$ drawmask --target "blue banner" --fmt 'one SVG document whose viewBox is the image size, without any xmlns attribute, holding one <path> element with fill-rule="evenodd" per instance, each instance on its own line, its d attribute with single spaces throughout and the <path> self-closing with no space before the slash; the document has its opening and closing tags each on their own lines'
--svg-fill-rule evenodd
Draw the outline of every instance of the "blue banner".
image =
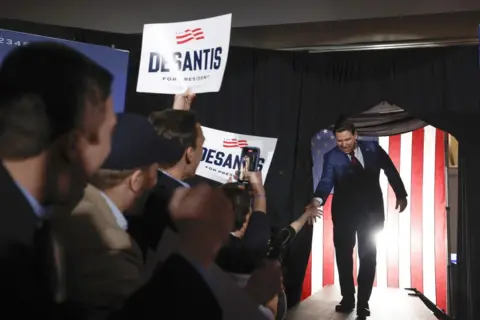
<svg viewBox="0 0 480 320">
<path fill-rule="evenodd" d="M 109 47 L 88 44 L 66 40 L 47 37 L 11 31 L 0 29 L 0 63 L 8 52 L 17 46 L 22 46 L 31 42 L 48 41 L 60 42 L 73 48 L 81 52 L 108 70 L 114 75 L 113 92 L 114 108 L 116 112 L 123 112 L 125 105 L 126 86 L 127 80 L 129 52 L 113 49 Z"/>
</svg>

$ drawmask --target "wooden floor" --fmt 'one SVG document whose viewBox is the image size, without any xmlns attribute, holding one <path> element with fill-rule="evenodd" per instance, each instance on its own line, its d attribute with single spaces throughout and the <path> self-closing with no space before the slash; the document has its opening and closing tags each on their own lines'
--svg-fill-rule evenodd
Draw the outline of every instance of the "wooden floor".
<svg viewBox="0 0 480 320">
<path fill-rule="evenodd" d="M 412 297 L 408 295 L 408 292 L 402 289 L 382 289 L 374 288 L 370 303 L 371 316 L 368 320 L 435 320 L 436 318 L 425 306 L 418 297 Z M 335 306 L 341 299 L 339 288 L 332 286 L 327 286 L 317 293 L 307 299 L 291 310 L 287 315 L 287 320 L 356 320 L 356 315 L 355 311 L 348 315 L 339 314 L 334 311 Z"/>
</svg>

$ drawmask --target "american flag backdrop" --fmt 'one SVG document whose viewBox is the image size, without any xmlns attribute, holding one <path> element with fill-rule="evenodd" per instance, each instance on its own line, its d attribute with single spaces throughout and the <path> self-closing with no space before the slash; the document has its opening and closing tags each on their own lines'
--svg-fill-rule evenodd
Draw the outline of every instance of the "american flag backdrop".
<svg viewBox="0 0 480 320">
<path fill-rule="evenodd" d="M 395 209 L 396 198 L 382 171 L 380 181 L 384 198 L 386 219 L 384 231 L 377 235 L 377 268 L 374 286 L 394 288 L 416 288 L 442 309 L 446 309 L 447 289 L 447 249 L 445 179 L 445 157 L 444 132 L 433 127 L 429 126 L 404 134 L 377 138 L 365 137 L 360 139 L 376 140 L 389 155 L 399 171 L 408 193 L 409 204 L 403 213 L 398 213 Z M 331 195 L 324 206 L 324 217 L 313 226 L 312 249 L 303 286 L 302 299 L 305 299 L 327 285 L 339 285 L 333 242 L 333 232 L 331 216 Z M 312 138 L 314 188 L 322 175 L 323 155 L 336 145 L 332 131 L 323 130 Z M 357 252 L 355 247 L 354 254 L 354 276 L 355 282 L 358 266 Z"/>
</svg>

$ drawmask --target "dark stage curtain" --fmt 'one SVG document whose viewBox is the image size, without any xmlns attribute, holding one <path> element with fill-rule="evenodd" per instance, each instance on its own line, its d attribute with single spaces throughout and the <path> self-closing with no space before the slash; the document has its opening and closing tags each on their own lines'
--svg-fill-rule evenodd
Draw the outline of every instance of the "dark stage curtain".
<svg viewBox="0 0 480 320">
<path fill-rule="evenodd" d="M 204 125 L 224 130 L 280 138 L 266 184 L 269 200 L 269 212 L 276 227 L 284 226 L 300 215 L 312 195 L 312 181 L 310 143 L 313 134 L 335 122 L 340 115 L 354 117 L 384 101 L 404 109 L 407 114 L 451 133 L 459 140 L 461 148 L 461 169 L 459 224 L 459 273 L 463 277 L 459 287 L 457 300 L 461 303 L 465 316 L 458 319 L 476 319 L 473 306 L 480 305 L 480 283 L 476 273 L 480 268 L 480 246 L 474 232 L 480 228 L 475 184 L 480 178 L 478 167 L 478 121 L 480 114 L 480 72 L 478 68 L 478 51 L 476 46 L 463 47 L 313 54 L 271 51 L 231 47 L 223 85 L 220 93 L 200 95 L 194 105 Z M 171 108 L 172 96 L 135 93 L 140 53 L 141 35 L 125 35 L 0 20 L 0 27 L 8 29 L 110 46 L 131 51 L 126 104 L 126 111 L 148 115 L 151 111 Z M 310 250 L 312 227 L 305 227 L 292 244 L 285 261 L 288 271 L 285 281 L 291 307 L 300 300 L 301 287 Z"/>
<path fill-rule="evenodd" d="M 456 288 L 455 292 L 458 293 L 455 300 L 456 319 L 479 319 L 480 291 L 480 268 L 480 257 L 479 253 L 480 243 L 480 236 L 479 231 L 480 219 L 479 215 L 480 209 L 480 203 L 478 200 L 478 178 L 480 175 L 480 154 L 478 151 L 479 144 L 459 143 L 459 202 L 458 235 L 457 269 L 452 280 Z"/>
</svg>

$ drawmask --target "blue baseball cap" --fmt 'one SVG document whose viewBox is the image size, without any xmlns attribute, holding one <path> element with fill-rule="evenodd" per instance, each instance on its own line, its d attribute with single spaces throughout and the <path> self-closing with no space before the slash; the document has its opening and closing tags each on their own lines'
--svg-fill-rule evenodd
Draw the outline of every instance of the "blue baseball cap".
<svg viewBox="0 0 480 320">
<path fill-rule="evenodd" d="M 102 166 L 102 169 L 119 170 L 131 170 L 150 165 L 154 163 L 169 163 L 178 161 L 181 157 L 183 153 L 182 149 L 175 145 L 173 141 L 158 136 L 153 126 L 146 117 L 135 114 L 122 113 L 117 115 L 117 123 L 112 136 L 112 144 L 110 154 Z"/>
</svg>

